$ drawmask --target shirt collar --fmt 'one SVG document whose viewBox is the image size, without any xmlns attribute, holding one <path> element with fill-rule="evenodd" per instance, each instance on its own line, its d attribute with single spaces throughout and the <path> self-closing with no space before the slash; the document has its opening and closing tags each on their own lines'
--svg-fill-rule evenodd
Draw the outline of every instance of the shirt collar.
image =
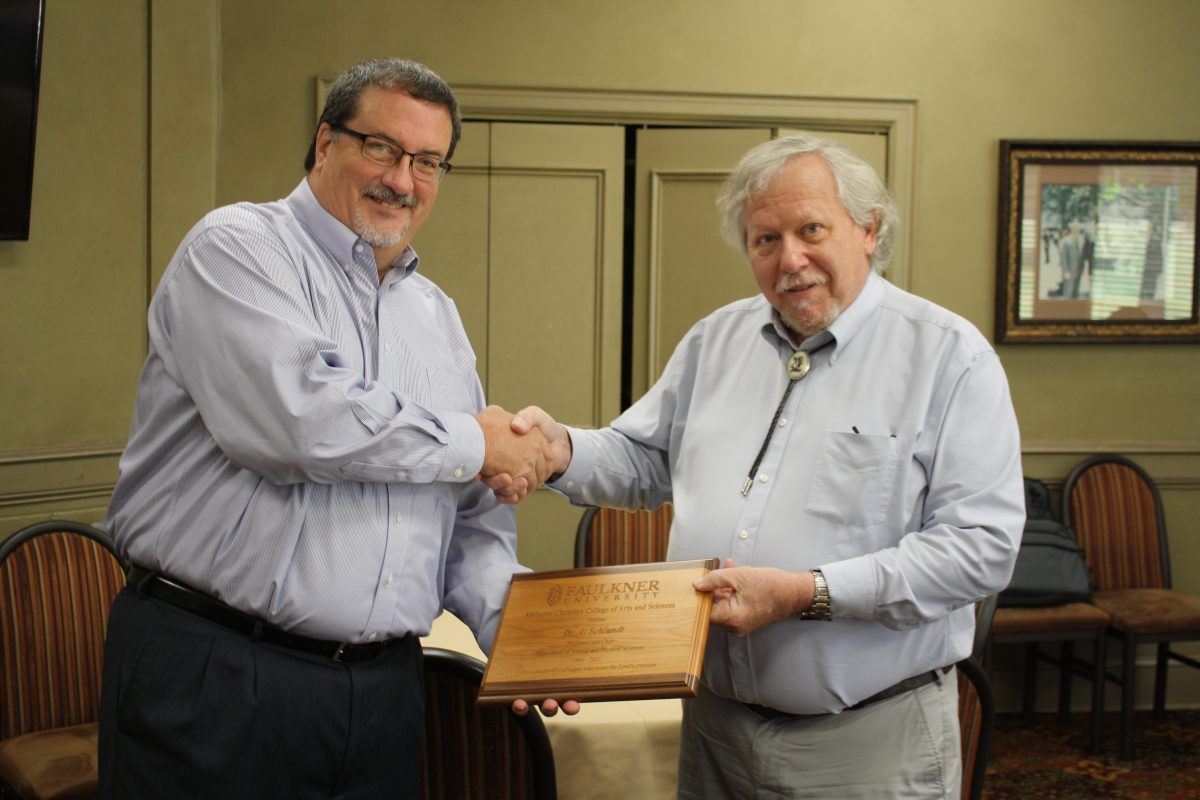
<svg viewBox="0 0 1200 800">
<path fill-rule="evenodd" d="M 365 247 L 371 247 L 354 232 L 326 210 L 315 197 L 306 176 L 287 198 L 286 202 L 297 219 L 306 226 L 317 241 L 343 264 L 356 263 L 354 247 L 360 243 Z M 407 277 L 418 268 L 419 258 L 410 244 L 401 253 L 391 266 L 402 270 L 402 277 Z"/>
<path fill-rule="evenodd" d="M 862 330 L 882 302 L 886 281 L 872 269 L 869 273 L 863 288 L 855 299 L 829 326 L 827 330 L 836 340 L 835 353 L 844 349 L 855 336 Z"/>
<path fill-rule="evenodd" d="M 845 347 L 865 326 L 868 320 L 882 301 L 886 281 L 872 269 L 858 297 L 825 329 L 805 338 L 798 349 L 811 352 L 821 348 L 833 341 L 835 353 Z M 771 329 L 777 337 L 790 346 L 792 341 L 777 311 L 768 303 L 764 303 L 764 332 Z"/>
</svg>

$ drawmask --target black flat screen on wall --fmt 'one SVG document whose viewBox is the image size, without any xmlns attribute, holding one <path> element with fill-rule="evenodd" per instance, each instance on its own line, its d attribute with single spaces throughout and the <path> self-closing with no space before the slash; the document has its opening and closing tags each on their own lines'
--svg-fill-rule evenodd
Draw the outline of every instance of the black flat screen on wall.
<svg viewBox="0 0 1200 800">
<path fill-rule="evenodd" d="M 0 239 L 28 240 L 29 234 L 36 125 L 44 13 L 44 0 L 0 0 Z"/>
</svg>

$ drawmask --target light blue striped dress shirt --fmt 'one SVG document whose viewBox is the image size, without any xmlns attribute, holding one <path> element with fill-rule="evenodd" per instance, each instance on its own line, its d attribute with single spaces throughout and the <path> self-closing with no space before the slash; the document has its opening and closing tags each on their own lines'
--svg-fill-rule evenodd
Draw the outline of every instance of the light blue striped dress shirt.
<svg viewBox="0 0 1200 800">
<path fill-rule="evenodd" d="M 728 304 L 697 324 L 682 340 L 657 384 L 606 430 L 571 430 L 574 461 L 554 485 L 574 502 L 625 507 L 654 506 L 672 498 L 676 508 L 667 557 L 674 560 L 733 557 L 739 565 L 776 567 L 796 572 L 821 567 L 828 581 L 835 621 L 783 620 L 739 638 L 712 626 L 701 679 L 719 695 L 795 713 L 836 713 L 901 680 L 957 661 L 971 653 L 974 627 L 973 601 L 1000 590 L 1009 579 L 1024 521 L 1024 498 L 1018 430 L 1003 369 L 992 347 L 970 323 L 871 274 L 861 294 L 827 329 L 802 343 L 812 354 L 812 368 L 790 394 L 748 496 L 740 492 L 787 384 L 786 363 L 794 351 L 762 296 Z"/>
<path fill-rule="evenodd" d="M 444 605 L 473 627 L 487 652 L 512 573 L 517 571 L 514 514 L 473 478 L 483 464 L 483 433 L 473 417 L 485 404 L 473 353 L 452 300 L 417 271 L 417 255 L 408 249 L 379 284 L 373 250 L 320 206 L 304 179 L 288 198 L 268 204 L 237 204 L 212 211 L 188 233 L 165 272 L 149 311 L 150 350 L 138 388 L 133 424 L 107 520 L 120 551 L 135 564 L 160 571 L 243 611 L 298 634 L 340 641 L 364 642 L 426 632 Z"/>
</svg>

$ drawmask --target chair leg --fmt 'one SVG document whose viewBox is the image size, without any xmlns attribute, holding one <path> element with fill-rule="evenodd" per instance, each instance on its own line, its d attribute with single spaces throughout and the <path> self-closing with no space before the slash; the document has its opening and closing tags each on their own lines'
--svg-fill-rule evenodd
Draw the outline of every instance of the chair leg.
<svg viewBox="0 0 1200 800">
<path fill-rule="evenodd" d="M 1160 720 L 1165 718 L 1165 702 L 1167 674 L 1169 642 L 1160 642 L 1157 647 L 1153 714 L 1154 718 Z"/>
<path fill-rule="evenodd" d="M 1068 721 L 1071 701 L 1071 689 L 1074 666 L 1074 641 L 1067 640 L 1062 643 L 1060 669 L 1058 719 L 1059 725 L 1066 725 Z"/>
<path fill-rule="evenodd" d="M 1034 716 L 1038 667 L 1038 643 L 1031 642 L 1026 645 L 1023 706 L 1023 718 L 1025 722 L 1032 723 Z"/>
<path fill-rule="evenodd" d="M 1106 633 L 1103 628 L 1097 631 L 1093 649 L 1092 701 L 1091 708 L 1089 752 L 1093 755 L 1099 755 L 1101 748 L 1102 726 L 1106 689 L 1105 677 L 1106 665 Z"/>
<path fill-rule="evenodd" d="M 1134 751 L 1133 742 L 1133 723 L 1136 681 L 1136 637 L 1130 633 L 1123 634 L 1121 727 L 1120 734 L 1120 758 L 1124 760 L 1132 760 Z"/>
</svg>

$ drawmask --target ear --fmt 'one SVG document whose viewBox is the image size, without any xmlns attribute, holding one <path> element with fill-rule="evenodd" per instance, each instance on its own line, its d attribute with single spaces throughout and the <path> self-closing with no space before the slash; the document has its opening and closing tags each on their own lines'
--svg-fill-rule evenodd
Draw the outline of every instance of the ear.
<svg viewBox="0 0 1200 800">
<path fill-rule="evenodd" d="M 873 216 L 871 223 L 864 229 L 864 249 L 869 259 L 872 256 L 877 246 L 877 233 L 879 226 L 877 216 Z"/>
<path fill-rule="evenodd" d="M 315 139 L 314 160 L 313 173 L 318 174 L 322 171 L 329 149 L 335 138 L 334 131 L 328 123 L 321 123 L 317 131 Z"/>
</svg>

